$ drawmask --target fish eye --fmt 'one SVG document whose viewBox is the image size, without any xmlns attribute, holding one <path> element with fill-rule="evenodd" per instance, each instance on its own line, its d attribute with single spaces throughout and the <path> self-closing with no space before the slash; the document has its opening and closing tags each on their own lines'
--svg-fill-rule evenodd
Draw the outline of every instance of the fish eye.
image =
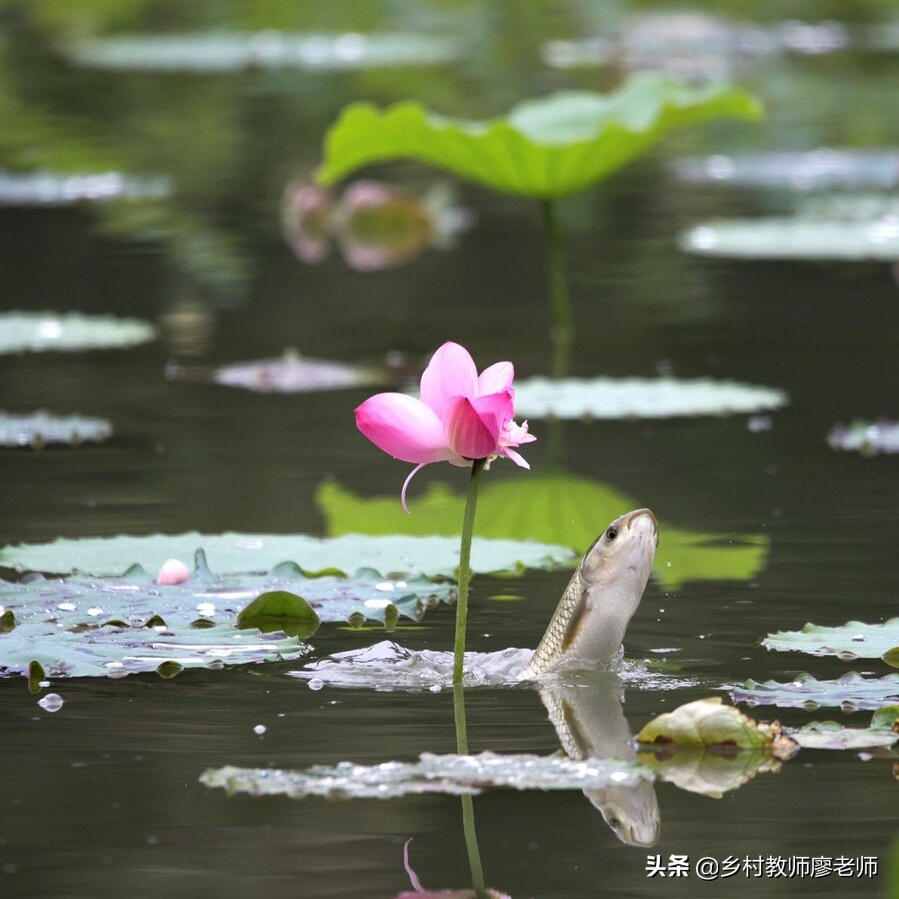
<svg viewBox="0 0 899 899">
<path fill-rule="evenodd" d="M 606 539 L 610 542 L 615 540 L 618 534 L 618 529 L 614 526 L 610 526 L 606 532 Z"/>
<path fill-rule="evenodd" d="M 613 831 L 617 831 L 621 828 L 622 824 L 621 820 L 613 816 L 608 819 L 607 824 Z"/>
</svg>

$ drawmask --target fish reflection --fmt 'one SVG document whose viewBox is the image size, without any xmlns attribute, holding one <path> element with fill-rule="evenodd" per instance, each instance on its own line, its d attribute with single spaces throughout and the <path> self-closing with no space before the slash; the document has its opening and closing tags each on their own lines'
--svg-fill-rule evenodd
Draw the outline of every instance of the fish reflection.
<svg viewBox="0 0 899 899">
<path fill-rule="evenodd" d="M 575 760 L 614 758 L 629 762 L 637 760 L 636 751 L 631 741 L 632 735 L 622 707 L 622 686 L 614 672 L 594 672 L 588 679 L 546 687 L 539 692 L 565 753 Z M 601 789 L 584 790 L 585 795 L 601 814 L 620 841 L 632 846 L 649 847 L 658 841 L 660 834 L 660 811 L 652 782 L 641 781 L 635 787 L 617 783 Z"/>
<path fill-rule="evenodd" d="M 471 225 L 471 214 L 455 206 L 452 192 L 446 186 L 436 185 L 419 198 L 382 182 L 365 179 L 351 184 L 336 203 L 328 190 L 302 180 L 291 181 L 285 188 L 282 199 L 281 216 L 283 237 L 299 260 L 316 265 L 328 256 L 333 242 L 337 244 L 346 263 L 358 271 L 375 271 L 397 267 L 412 260 L 429 248 L 450 249 L 457 234 Z"/>
</svg>

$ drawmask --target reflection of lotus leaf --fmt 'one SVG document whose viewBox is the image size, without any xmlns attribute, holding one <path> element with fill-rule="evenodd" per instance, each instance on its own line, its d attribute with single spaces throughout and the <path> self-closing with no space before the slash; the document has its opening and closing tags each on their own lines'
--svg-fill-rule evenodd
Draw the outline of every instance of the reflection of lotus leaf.
<svg viewBox="0 0 899 899">
<path fill-rule="evenodd" d="M 783 651 L 799 651 L 814 655 L 835 655 L 846 660 L 858 658 L 880 658 L 899 645 L 899 616 L 880 624 L 866 624 L 855 620 L 838 627 L 818 626 L 808 622 L 800 631 L 782 631 L 767 635 L 762 644 L 767 648 Z"/>
<path fill-rule="evenodd" d="M 309 572 L 336 568 L 340 573 L 364 568 L 406 576 L 453 576 L 458 564 L 459 545 L 457 528 L 454 537 L 369 536 L 354 534 L 333 538 L 321 538 L 308 535 L 224 533 L 210 536 L 193 532 L 177 535 L 122 536 L 103 538 L 60 539 L 50 543 L 10 545 L 0 548 L 0 565 L 22 571 L 53 573 L 79 572 L 84 574 L 115 576 L 134 562 L 148 571 L 157 571 L 169 558 L 190 558 L 197 546 L 202 546 L 215 569 L 223 574 L 262 573 L 290 559 Z M 564 546 L 521 541 L 474 538 L 471 563 L 475 572 L 487 573 L 549 567 L 572 562 L 573 552 Z"/>
<path fill-rule="evenodd" d="M 62 444 L 73 446 L 86 442 L 101 443 L 112 435 L 112 426 L 107 420 L 77 416 L 58 416 L 50 415 L 45 412 L 37 412 L 27 415 L 16 415 L 0 412 L 0 446 L 40 448 L 47 444 Z"/>
<path fill-rule="evenodd" d="M 899 701 L 899 674 L 892 674 L 879 678 L 866 678 L 856 672 L 850 672 L 835 680 L 819 680 L 808 674 L 800 675 L 790 682 L 782 683 L 772 680 L 761 683 L 751 680 L 732 689 L 734 702 L 745 702 L 751 705 L 769 704 L 781 707 L 795 707 L 842 706 L 848 709 L 875 709 L 886 703 Z"/>
<path fill-rule="evenodd" d="M 376 571 L 360 570 L 351 579 L 340 575 L 309 576 L 290 562 L 275 568 L 267 575 L 222 576 L 208 571 L 203 553 L 198 551 L 196 571 L 181 585 L 159 585 L 138 565 L 116 579 L 76 576 L 58 580 L 33 575 L 18 583 L 0 582 L 0 604 L 6 618 L 0 637 L 3 649 L 0 673 L 25 674 L 32 659 L 39 661 L 50 676 L 118 676 L 157 669 L 162 662 L 175 661 L 184 668 L 279 659 L 295 660 L 306 651 L 303 645 L 281 631 L 312 633 L 318 621 L 337 622 L 372 620 L 393 625 L 400 616 L 419 621 L 428 605 L 453 599 L 453 585 L 420 579 L 397 581 L 384 578 Z M 262 593 L 281 601 L 260 608 L 253 602 Z M 272 634 L 272 625 L 289 611 L 292 617 Z M 286 594 L 271 591 L 289 591 L 305 598 L 306 604 Z"/>
<path fill-rule="evenodd" d="M 708 751 L 702 747 L 680 748 L 674 755 L 658 755 L 650 750 L 637 753 L 637 760 L 644 766 L 653 771 L 657 778 L 671 783 L 683 790 L 714 798 L 720 798 L 727 792 L 735 790 L 754 778 L 758 773 L 777 772 L 781 767 L 781 761 L 762 749 L 749 749 L 727 755 Z"/>
<path fill-rule="evenodd" d="M 784 406 L 788 400 L 782 390 L 711 379 L 682 380 L 668 377 L 654 378 L 601 378 L 582 379 L 574 378 L 554 379 L 535 377 L 516 382 L 515 408 L 519 418 L 604 419 L 666 418 L 681 416 L 722 415 L 772 410 Z"/>
<path fill-rule="evenodd" d="M 486 752 L 475 755 L 440 755 L 425 753 L 415 762 L 393 761 L 371 766 L 342 762 L 332 766 L 318 765 L 304 771 L 240 768 L 232 766 L 207 770 L 200 778 L 206 787 L 226 789 L 230 793 L 248 793 L 254 795 L 283 795 L 293 798 L 320 796 L 335 798 L 369 798 L 388 799 L 412 794 L 445 793 L 456 795 L 476 795 L 491 787 L 550 790 L 599 789 L 613 784 L 632 785 L 651 778 L 646 770 L 633 763 L 593 759 L 578 761 L 556 756 L 508 755 Z"/>
<path fill-rule="evenodd" d="M 93 349 L 127 347 L 152 340 L 155 336 L 155 328 L 149 323 L 135 319 L 65 313 L 2 312 L 0 316 L 0 354 L 34 351 L 80 351 Z"/>
<path fill-rule="evenodd" d="M 547 476 L 484 482 L 479 496 L 476 529 L 481 536 L 505 539 L 550 541 L 585 551 L 611 519 L 643 504 L 598 482 L 567 475 Z M 361 498 L 331 481 L 321 485 L 316 496 L 330 534 L 359 533 L 457 534 L 464 510 L 464 497 L 453 493 L 444 485 L 433 485 L 424 496 L 411 498 L 412 515 L 403 514 L 396 496 Z M 663 588 L 674 591 L 690 580 L 750 580 L 765 566 L 770 541 L 764 536 L 714 535 L 688 531 L 660 523 L 660 546 L 656 554 L 654 576 Z"/>
<path fill-rule="evenodd" d="M 324 162 L 317 176 L 322 183 L 331 184 L 370 163 L 413 158 L 494 189 L 532 198 L 549 199 L 579 191 L 608 176 L 642 154 L 671 130 L 722 117 L 751 119 L 760 117 L 759 103 L 742 91 L 720 86 L 692 88 L 650 73 L 632 78 L 616 91 L 606 95 L 584 92 L 565 92 L 516 105 L 506 116 L 486 121 L 454 120 L 434 114 L 417 102 L 401 102 L 382 112 L 369 104 L 354 104 L 346 108 L 325 139 Z"/>
</svg>

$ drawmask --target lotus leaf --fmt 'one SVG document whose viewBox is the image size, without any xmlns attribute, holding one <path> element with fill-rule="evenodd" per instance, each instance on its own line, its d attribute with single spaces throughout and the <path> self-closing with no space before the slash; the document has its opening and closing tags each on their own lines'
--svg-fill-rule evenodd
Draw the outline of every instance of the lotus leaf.
<svg viewBox="0 0 899 899">
<path fill-rule="evenodd" d="M 674 165 L 675 174 L 681 180 L 691 183 L 726 184 L 757 188 L 778 188 L 801 191 L 872 188 L 880 190 L 890 190 L 899 186 L 899 152 L 892 150 L 818 148 L 808 151 L 782 151 L 725 155 L 717 154 L 702 158 L 680 159 Z"/>
<path fill-rule="evenodd" d="M 738 220 L 713 220 L 697 225 L 682 235 L 679 242 L 682 250 L 704 256 L 756 259 L 775 259 L 835 261 L 882 261 L 893 262 L 899 260 L 899 228 L 895 216 L 843 221 L 812 217 L 776 217 Z"/>
<path fill-rule="evenodd" d="M 152 340 L 156 333 L 154 326 L 147 322 L 131 318 L 118 318 L 110 316 L 90 316 L 77 313 L 63 313 L 1 312 L 0 317 L 0 354 L 18 353 L 28 351 L 79 351 L 103 348 L 124 348 Z"/>
<path fill-rule="evenodd" d="M 412 794 L 441 793 L 456 795 L 476 795 L 491 787 L 510 788 L 521 790 L 600 789 L 614 785 L 633 786 L 652 777 L 640 766 L 615 760 L 595 760 L 576 761 L 556 756 L 506 755 L 485 752 L 477 755 L 440 755 L 425 753 L 415 762 L 392 761 L 372 766 L 342 762 L 333 766 L 317 765 L 303 771 L 242 768 L 231 766 L 208 770 L 199 778 L 206 787 L 226 789 L 230 794 L 283 795 L 293 798 L 316 796 L 331 798 L 367 798 L 390 799 Z"/>
<path fill-rule="evenodd" d="M 711 379 L 682 380 L 669 377 L 616 379 L 602 377 L 587 379 L 572 378 L 556 379 L 534 377 L 516 382 L 515 412 L 522 418 L 600 419 L 667 418 L 681 416 L 724 415 L 774 410 L 787 404 L 787 396 L 782 390 Z"/>
<path fill-rule="evenodd" d="M 223 576 L 210 573 L 201 550 L 193 574 L 180 585 L 160 585 L 138 565 L 117 578 L 75 576 L 55 580 L 31 574 L 18 583 L 0 582 L 0 607 L 3 624 L 0 639 L 3 674 L 26 674 L 30 662 L 37 661 L 51 677 L 116 676 L 157 669 L 162 662 L 175 662 L 185 668 L 278 659 L 295 660 L 307 651 L 297 638 L 313 632 L 318 619 L 331 622 L 366 620 L 394 623 L 400 615 L 419 621 L 427 605 L 452 598 L 452 586 L 423 580 L 392 581 L 371 570 L 361 570 L 352 578 L 334 575 L 311 577 L 290 563 L 278 566 L 266 575 Z M 260 606 L 253 601 L 266 592 L 268 596 Z M 276 623 L 279 632 L 260 635 Z"/>
<path fill-rule="evenodd" d="M 803 748 L 829 749 L 844 750 L 883 748 L 892 747 L 899 738 L 896 728 L 896 723 L 899 718 L 899 706 L 893 705 L 880 708 L 875 713 L 868 728 L 847 728 L 834 721 L 812 722 L 790 733 L 791 737 Z"/>
<path fill-rule="evenodd" d="M 835 425 L 827 437 L 828 444 L 834 449 L 859 452 L 864 456 L 871 456 L 881 454 L 893 454 L 899 452 L 899 423 L 881 420 L 873 422 L 869 421 L 857 420 L 847 426 L 840 424 Z"/>
<path fill-rule="evenodd" d="M 407 158 L 426 163 L 497 190 L 531 198 L 548 200 L 579 191 L 596 183 L 639 156 L 674 129 L 721 117 L 756 119 L 762 114 L 759 102 L 745 93 L 726 86 L 691 87 L 651 73 L 632 77 L 617 90 L 606 95 L 587 92 L 564 92 L 517 105 L 505 116 L 486 121 L 455 120 L 435 114 L 416 102 L 400 102 L 383 111 L 363 102 L 348 106 L 326 136 L 323 164 L 316 175 L 321 183 L 330 184 L 371 163 Z"/>
<path fill-rule="evenodd" d="M 118 171 L 70 173 L 58 173 L 46 171 L 28 172 L 0 171 L 0 206 L 19 207 L 57 207 L 88 203 L 95 204 L 121 200 L 160 199 L 169 196 L 173 190 L 170 179 L 163 177 L 130 176 Z"/>
<path fill-rule="evenodd" d="M 572 475 L 531 475 L 525 480 L 486 480 L 480 490 L 477 531 L 483 536 L 498 539 L 535 540 L 563 543 L 582 553 L 592 544 L 601 528 L 622 512 L 645 504 L 645 500 L 629 497 L 600 482 Z M 359 497 L 331 480 L 321 484 L 315 496 L 329 534 L 360 533 L 457 534 L 466 499 L 440 483 L 433 484 L 424 495 L 412 498 L 414 515 L 404 515 L 394 496 Z M 662 541 L 655 562 L 653 577 L 665 590 L 679 590 L 685 582 L 697 580 L 749 580 L 765 567 L 770 543 L 765 535 L 710 534 L 682 529 L 664 521 L 660 523 Z"/>
<path fill-rule="evenodd" d="M 293 393 L 340 389 L 383 383 L 385 379 L 384 374 L 373 370 L 336 362 L 301 357 L 295 350 L 287 350 L 280 358 L 228 365 L 217 369 L 213 373 L 212 380 L 218 384 L 246 389 L 257 392 Z"/>
<path fill-rule="evenodd" d="M 384 33 L 308 34 L 267 30 L 258 32 L 218 32 L 187 34 L 141 34 L 79 39 L 65 48 L 72 61 L 81 66 L 117 71 L 193 72 L 207 73 L 265 69 L 299 69 L 317 72 L 341 71 L 445 64 L 459 57 L 459 46 L 449 38 L 411 32 Z"/>
<path fill-rule="evenodd" d="M 782 651 L 799 651 L 814 655 L 834 655 L 846 660 L 861 658 L 881 658 L 899 645 L 899 616 L 880 624 L 866 624 L 855 620 L 838 627 L 819 626 L 808 622 L 800 631 L 780 631 L 769 635 L 761 642 L 766 648 Z"/>
<path fill-rule="evenodd" d="M 850 672 L 835 680 L 819 680 L 808 674 L 802 674 L 787 684 L 771 680 L 761 683 L 751 680 L 734 688 L 732 694 L 735 702 L 745 702 L 750 705 L 766 704 L 781 707 L 794 707 L 815 708 L 821 706 L 842 706 L 848 709 L 875 709 L 887 702 L 899 701 L 899 674 L 890 674 L 880 678 L 866 678 L 856 672 Z"/>
<path fill-rule="evenodd" d="M 0 413 L 0 446 L 40 448 L 48 444 L 61 444 L 76 446 L 84 442 L 102 443 L 112 435 L 112 426 L 108 420 L 95 418 L 84 418 L 78 415 L 59 417 L 41 411 L 27 415 L 17 415 L 6 413 Z"/>
<path fill-rule="evenodd" d="M 8 545 L 0 549 L 0 565 L 22 571 L 36 571 L 55 574 L 77 572 L 94 575 L 116 575 L 135 562 L 148 571 L 156 571 L 170 558 L 190 558 L 197 547 L 202 546 L 214 568 L 224 574 L 267 572 L 285 560 L 293 560 L 306 570 L 334 569 L 340 572 L 373 569 L 386 575 L 399 574 L 406 577 L 453 576 L 458 563 L 458 537 L 363 536 L 350 534 L 334 538 L 322 538 L 305 535 L 277 535 L 229 533 L 208 535 L 192 532 L 176 535 L 120 536 L 108 538 L 61 539 L 50 543 Z M 482 573 L 518 571 L 524 568 L 543 568 L 570 563 L 575 553 L 563 546 L 520 541 L 475 538 L 472 551 L 472 570 Z"/>
<path fill-rule="evenodd" d="M 698 747 L 728 749 L 767 749 L 779 755 L 781 748 L 787 750 L 786 755 L 792 754 L 789 745 L 783 746 L 783 731 L 777 723 L 769 724 L 754 721 L 734 707 L 723 704 L 720 697 L 709 697 L 685 704 L 672 711 L 658 716 L 644 726 L 636 737 L 636 741 L 641 744 L 674 744 L 678 747 Z"/>
</svg>

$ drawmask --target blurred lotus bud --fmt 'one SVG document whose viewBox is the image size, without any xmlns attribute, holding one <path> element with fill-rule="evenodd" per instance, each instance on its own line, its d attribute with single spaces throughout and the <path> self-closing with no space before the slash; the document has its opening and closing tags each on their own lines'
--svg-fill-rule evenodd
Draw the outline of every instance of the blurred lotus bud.
<svg viewBox="0 0 899 899">
<path fill-rule="evenodd" d="M 300 261 L 316 265 L 325 259 L 330 249 L 331 199 L 328 190 L 298 179 L 287 183 L 282 194 L 281 215 L 282 233 L 285 240 Z"/>
</svg>

